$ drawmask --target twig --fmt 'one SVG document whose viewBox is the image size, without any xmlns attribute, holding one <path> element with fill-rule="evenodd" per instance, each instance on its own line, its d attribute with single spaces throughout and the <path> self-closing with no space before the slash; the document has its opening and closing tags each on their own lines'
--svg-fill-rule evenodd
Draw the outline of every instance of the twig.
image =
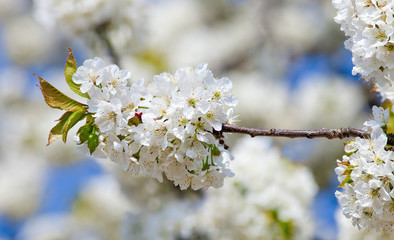
<svg viewBox="0 0 394 240">
<path fill-rule="evenodd" d="M 277 129 L 257 129 L 231 125 L 225 123 L 222 127 L 222 132 L 240 133 L 245 134 L 249 134 L 251 137 L 260 136 L 289 137 L 290 138 L 298 138 L 302 137 L 307 138 L 315 138 L 319 137 L 331 139 L 337 138 L 341 139 L 351 137 L 370 138 L 370 133 L 366 131 L 354 128 L 327 129 L 323 128 L 319 130 L 299 130 Z"/>
</svg>

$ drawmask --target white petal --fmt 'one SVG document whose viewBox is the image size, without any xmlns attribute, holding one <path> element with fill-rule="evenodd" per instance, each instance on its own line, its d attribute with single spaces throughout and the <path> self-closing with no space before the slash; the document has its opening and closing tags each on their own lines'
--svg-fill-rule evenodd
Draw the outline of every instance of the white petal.
<svg viewBox="0 0 394 240">
<path fill-rule="evenodd" d="M 222 123 L 218 122 L 212 122 L 211 125 L 216 131 L 221 131 L 222 129 Z"/>
<path fill-rule="evenodd" d="M 127 170 L 129 166 L 129 162 L 131 162 L 124 156 L 123 155 L 120 159 L 120 164 L 123 170 Z"/>
<path fill-rule="evenodd" d="M 93 83 L 91 82 L 83 82 L 80 88 L 81 92 L 84 93 L 88 92 L 91 88 L 93 85 Z"/>
<path fill-rule="evenodd" d="M 198 103 L 198 107 L 202 114 L 206 114 L 210 108 L 210 106 L 209 102 L 205 101 L 199 101 Z"/>
<path fill-rule="evenodd" d="M 369 187 L 374 189 L 379 188 L 382 184 L 382 182 L 376 179 L 371 179 L 368 184 L 369 184 Z"/>
<path fill-rule="evenodd" d="M 189 149 L 188 151 L 187 149 L 186 156 L 192 158 L 193 159 L 197 158 L 197 153 L 194 151 Z"/>
<path fill-rule="evenodd" d="M 372 202 L 372 206 L 371 206 L 377 214 L 381 214 L 383 210 L 383 204 L 381 200 L 377 197 L 375 197 Z"/>
<path fill-rule="evenodd" d="M 238 99 L 234 96 L 230 94 L 227 95 L 223 97 L 224 100 L 228 106 L 235 107 L 238 103 Z"/>
</svg>

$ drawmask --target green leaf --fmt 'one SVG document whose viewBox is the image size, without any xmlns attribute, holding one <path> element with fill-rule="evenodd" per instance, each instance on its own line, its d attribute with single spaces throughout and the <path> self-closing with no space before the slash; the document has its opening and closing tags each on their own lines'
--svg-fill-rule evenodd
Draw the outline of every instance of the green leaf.
<svg viewBox="0 0 394 240">
<path fill-rule="evenodd" d="M 67 112 L 62 115 L 63 116 L 59 119 L 59 123 L 56 126 L 52 128 L 49 134 L 48 141 L 48 142 L 47 146 L 54 142 L 62 136 L 62 132 L 63 128 L 71 114 L 73 113 L 71 112 Z"/>
<path fill-rule="evenodd" d="M 59 109 L 67 111 L 74 112 L 79 110 L 83 110 L 87 106 L 85 105 L 72 99 L 65 95 L 46 81 L 40 77 L 34 74 L 39 80 L 40 82 L 40 86 L 37 85 L 41 90 L 44 97 L 45 101 L 50 107 Z"/>
<path fill-rule="evenodd" d="M 88 139 L 90 134 L 94 133 L 94 129 L 91 123 L 89 123 L 85 125 L 81 127 L 80 127 L 77 133 L 79 136 L 80 144 L 81 144 L 85 143 Z"/>
<path fill-rule="evenodd" d="M 391 111 L 392 107 L 392 104 L 390 100 L 386 100 L 381 104 L 381 108 L 382 107 L 385 109 L 390 108 Z"/>
<path fill-rule="evenodd" d="M 346 175 L 350 176 L 350 175 L 352 172 L 354 168 L 354 166 L 352 165 L 348 165 L 346 169 L 345 170 L 342 175 Z"/>
<path fill-rule="evenodd" d="M 95 150 L 97 147 L 99 143 L 99 136 L 97 134 L 93 133 L 89 135 L 88 140 L 88 147 L 90 151 L 90 154 L 92 154 Z"/>
<path fill-rule="evenodd" d="M 77 64 L 75 59 L 74 58 L 72 50 L 69 47 L 68 52 L 69 50 L 69 55 L 66 62 L 64 72 L 65 78 L 67 83 L 71 90 L 78 94 L 79 95 L 86 98 L 89 98 L 88 94 L 80 92 L 80 84 L 76 84 L 72 79 L 73 74 L 77 71 Z"/>
<path fill-rule="evenodd" d="M 63 142 L 66 142 L 67 135 L 69 130 L 77 123 L 83 119 L 86 115 L 84 112 L 84 110 L 79 110 L 77 111 L 72 113 L 68 118 L 66 122 L 63 127 L 62 132 L 62 138 Z"/>
<path fill-rule="evenodd" d="M 394 134 L 394 114 L 391 110 L 390 108 L 390 113 L 389 120 L 386 126 L 383 127 L 384 131 L 385 129 L 386 134 Z"/>
<path fill-rule="evenodd" d="M 340 184 L 340 185 L 336 187 L 338 188 L 342 187 L 347 183 L 352 183 L 353 181 L 350 176 L 349 174 Z"/>
</svg>

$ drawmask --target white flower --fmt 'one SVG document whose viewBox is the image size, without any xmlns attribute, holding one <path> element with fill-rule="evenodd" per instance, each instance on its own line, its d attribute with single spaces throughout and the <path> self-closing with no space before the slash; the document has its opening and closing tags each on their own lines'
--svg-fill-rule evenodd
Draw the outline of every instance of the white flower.
<svg viewBox="0 0 394 240">
<path fill-rule="evenodd" d="M 198 117 L 202 114 L 206 114 L 210 106 L 209 102 L 210 98 L 210 93 L 205 88 L 203 81 L 206 75 L 212 74 L 210 71 L 206 70 L 206 65 L 201 65 L 195 69 L 188 67 L 181 68 L 176 71 L 175 77 L 178 84 L 179 90 L 174 98 L 174 106 L 178 107 L 183 109 L 184 115 L 189 119 L 196 117 Z"/>
<path fill-rule="evenodd" d="M 152 147 L 150 148 L 146 147 L 142 147 L 141 149 L 139 162 L 140 166 L 140 171 L 142 175 L 147 176 L 154 178 L 156 178 L 159 182 L 163 182 L 162 168 L 158 163 L 157 165 L 157 160 L 159 153 L 160 149 L 156 147 Z"/>
<path fill-rule="evenodd" d="M 132 158 L 130 155 L 128 147 L 128 143 L 124 140 L 120 140 L 118 137 L 113 134 L 109 134 L 107 137 L 106 142 L 106 150 L 108 155 L 111 160 L 116 161 L 120 164 L 123 169 L 124 170 L 128 170 L 128 169 L 131 164 Z"/>
<path fill-rule="evenodd" d="M 364 124 L 365 126 L 373 128 L 379 128 L 387 124 L 388 120 L 389 120 L 390 112 L 389 108 L 385 109 L 384 109 L 381 107 L 373 106 L 372 111 L 373 116 L 373 120 L 367 121 Z"/>
<path fill-rule="evenodd" d="M 385 189 L 381 187 L 383 183 L 379 180 L 375 179 L 371 179 L 368 183 L 360 181 L 356 183 L 355 187 L 354 187 L 357 199 L 359 201 L 360 207 L 365 208 L 372 208 L 376 214 L 381 214 L 383 210 L 383 205 L 385 201 L 391 201 L 390 196 Z"/>
<path fill-rule="evenodd" d="M 182 112 L 176 111 L 174 111 L 170 114 L 166 116 L 169 118 L 168 124 L 168 128 L 169 130 L 174 136 L 182 141 L 184 141 L 186 137 L 187 136 L 193 132 L 195 128 L 193 127 L 192 122 L 183 115 Z"/>
<path fill-rule="evenodd" d="M 103 86 L 108 88 L 110 93 L 112 94 L 116 94 L 117 92 L 117 88 L 121 88 L 126 86 L 127 84 L 128 79 L 131 77 L 131 73 L 129 71 L 125 70 L 120 70 L 118 66 L 113 64 L 112 65 L 106 66 L 103 70 Z"/>
<path fill-rule="evenodd" d="M 223 110 L 223 109 L 222 105 L 218 105 L 211 107 L 211 108 L 205 115 L 205 121 L 209 124 L 211 128 L 215 129 L 217 131 L 221 131 L 222 129 L 222 124 L 226 122 L 228 118 L 226 113 Z"/>
<path fill-rule="evenodd" d="M 84 93 L 88 92 L 92 87 L 94 85 L 98 85 L 102 82 L 103 78 L 103 68 L 105 67 L 105 63 L 101 58 L 95 57 L 97 58 L 85 60 L 83 64 L 83 66 L 78 67 L 77 71 L 74 74 L 72 78 L 75 83 L 77 84 L 81 84 L 80 90 Z"/>
<path fill-rule="evenodd" d="M 238 101 L 233 95 L 229 94 L 229 93 L 232 88 L 232 84 L 231 80 L 225 77 L 220 79 L 216 79 L 212 77 L 208 77 L 204 79 L 204 83 L 207 89 L 211 92 L 212 96 L 212 101 L 216 101 L 220 104 L 231 106 L 236 106 L 238 102 Z"/>
<path fill-rule="evenodd" d="M 118 98 L 114 98 L 109 102 L 103 101 L 99 103 L 97 112 L 93 115 L 95 118 L 95 122 L 98 126 L 102 132 L 107 132 L 112 130 L 116 127 L 120 128 L 125 127 L 127 123 L 125 119 L 123 118 L 122 113 L 122 103 L 120 99 Z"/>
</svg>

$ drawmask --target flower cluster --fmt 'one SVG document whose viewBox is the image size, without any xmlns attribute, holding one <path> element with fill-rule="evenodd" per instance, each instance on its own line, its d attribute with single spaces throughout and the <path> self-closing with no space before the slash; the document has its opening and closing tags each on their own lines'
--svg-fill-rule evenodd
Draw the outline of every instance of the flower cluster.
<svg viewBox="0 0 394 240">
<path fill-rule="evenodd" d="M 230 92 L 233 83 L 227 78 L 215 79 L 205 63 L 196 68 L 184 67 L 177 70 L 175 74 L 163 73 L 154 77 L 149 81 L 140 80 L 136 83 L 132 84 L 130 80 L 131 74 L 126 70 L 121 70 L 115 65 L 106 65 L 102 59 L 96 58 L 87 60 L 76 71 L 72 77 L 73 82 L 80 85 L 80 91 L 90 97 L 87 103 L 87 109 L 89 113 L 86 125 L 79 130 L 79 144 L 86 146 L 93 152 L 89 144 L 96 144 L 95 152 L 102 151 L 112 160 L 120 164 L 123 169 L 134 173 L 155 178 L 161 182 L 163 178 L 163 174 L 182 189 L 190 187 L 195 190 L 205 187 L 221 187 L 224 178 L 233 175 L 228 168 L 232 156 L 226 149 L 221 131 L 223 123 L 232 121 L 232 108 L 237 104 L 237 100 Z"/>
<path fill-rule="evenodd" d="M 392 84 L 392 78 L 389 73 L 394 71 L 394 2 L 390 0 L 333 0 L 333 5 L 338 11 L 335 21 L 341 25 L 341 29 L 348 38 L 345 43 L 345 47 L 351 51 L 353 55 L 353 62 L 355 65 L 353 69 L 353 74 L 359 73 L 367 80 L 371 80 L 376 81 L 381 87 Z"/>
<path fill-rule="evenodd" d="M 373 106 L 373 120 L 365 122 L 365 130 L 372 130 L 371 139 L 364 139 L 358 138 L 346 144 L 345 149 L 347 154 L 343 156 L 342 160 L 337 160 L 338 166 L 335 170 L 342 187 L 343 191 L 337 191 L 336 195 L 342 208 L 345 216 L 352 219 L 353 224 L 361 228 L 373 229 L 379 231 L 392 232 L 394 223 L 394 177 L 393 173 L 394 169 L 393 158 L 391 147 L 388 143 L 388 138 L 384 131 L 390 115 L 389 110 Z"/>
</svg>

